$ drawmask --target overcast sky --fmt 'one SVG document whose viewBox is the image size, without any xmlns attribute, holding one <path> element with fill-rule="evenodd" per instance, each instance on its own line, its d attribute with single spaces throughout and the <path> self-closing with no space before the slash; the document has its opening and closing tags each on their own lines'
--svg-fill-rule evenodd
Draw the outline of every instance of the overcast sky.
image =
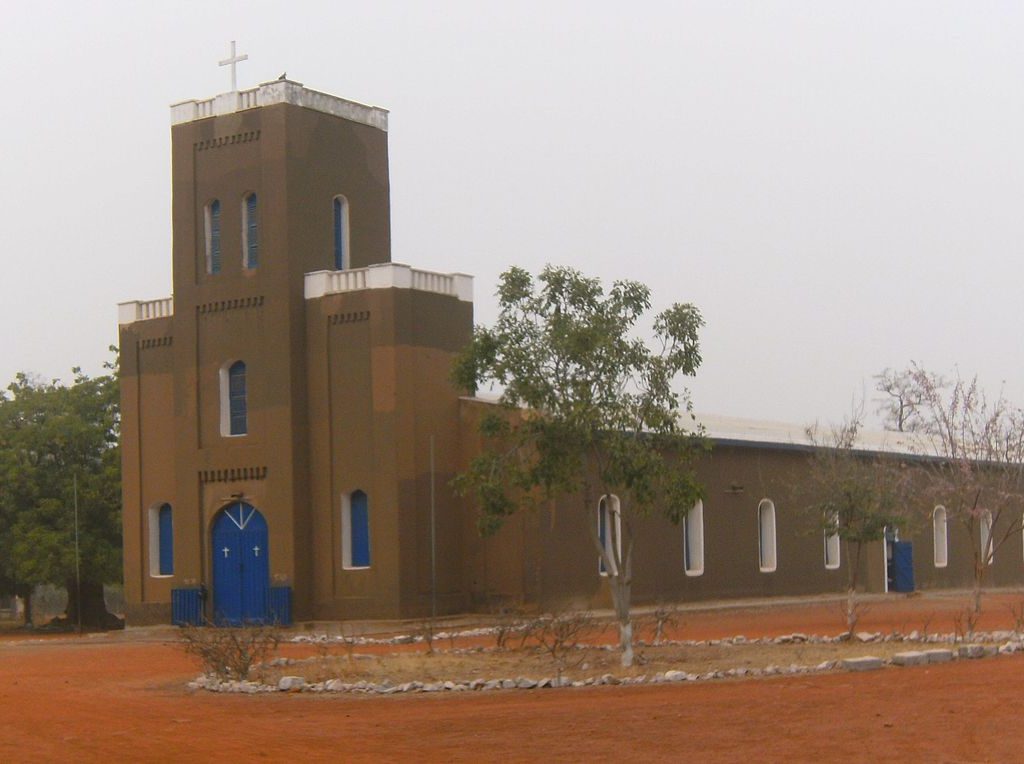
<svg viewBox="0 0 1024 764">
<path fill-rule="evenodd" d="M 839 419 L 880 370 L 918 360 L 931 369 L 975 374 L 1024 405 L 1024 298 L 1024 5 L 1006 2 L 522 2 L 186 2 L 9 3 L 4 5 L 0 59 L 6 82 L 0 124 L 0 255 L 6 276 L 0 281 L 0 382 L 23 370 L 60 377 L 75 363 L 97 372 L 116 338 L 116 302 L 165 296 L 171 291 L 169 103 L 229 90 L 229 72 L 217 66 L 233 38 L 250 59 L 238 66 L 240 89 L 282 74 L 316 89 L 390 109 L 393 259 L 418 267 L 474 274 L 477 321 L 493 320 L 496 276 L 513 263 L 537 272 L 546 263 L 567 264 L 607 280 L 628 277 L 650 284 L 658 307 L 685 300 L 704 311 L 703 367 L 690 385 L 698 411 L 801 423 Z"/>
</svg>

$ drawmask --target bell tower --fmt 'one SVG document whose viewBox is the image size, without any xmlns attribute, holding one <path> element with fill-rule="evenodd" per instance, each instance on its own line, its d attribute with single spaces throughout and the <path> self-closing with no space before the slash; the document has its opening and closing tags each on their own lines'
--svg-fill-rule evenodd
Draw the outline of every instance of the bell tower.
<svg viewBox="0 0 1024 764">
<path fill-rule="evenodd" d="M 423 608 L 421 585 L 430 469 L 445 487 L 458 451 L 458 395 L 448 380 L 452 358 L 472 332 L 471 278 L 423 271 L 391 263 L 387 111 L 308 89 L 300 83 L 281 78 L 253 88 L 171 106 L 173 298 L 120 305 L 125 581 L 128 622 L 169 622 L 174 608 L 227 623 L 292 615 L 297 618 L 391 617 Z M 449 581 L 456 582 L 460 556 L 451 549 Z M 427 457 L 434 441 L 441 455 L 436 464 Z M 224 65 L 244 60 L 233 52 Z M 440 522 L 456 523 L 443 511 Z"/>
</svg>

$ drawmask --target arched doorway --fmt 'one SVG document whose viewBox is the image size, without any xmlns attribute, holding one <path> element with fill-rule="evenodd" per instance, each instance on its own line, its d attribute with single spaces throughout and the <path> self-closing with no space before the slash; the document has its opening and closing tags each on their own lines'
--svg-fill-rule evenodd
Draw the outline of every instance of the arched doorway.
<svg viewBox="0 0 1024 764">
<path fill-rule="evenodd" d="M 267 524 L 261 513 L 248 503 L 236 502 L 223 508 L 215 518 L 212 529 L 213 583 L 213 618 L 215 623 L 225 625 L 266 622 L 268 612 L 269 562 Z"/>
</svg>

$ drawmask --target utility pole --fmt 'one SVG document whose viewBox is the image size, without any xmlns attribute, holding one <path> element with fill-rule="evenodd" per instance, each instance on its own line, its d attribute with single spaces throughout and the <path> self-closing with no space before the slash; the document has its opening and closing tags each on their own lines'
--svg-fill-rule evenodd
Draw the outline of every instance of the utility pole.
<svg viewBox="0 0 1024 764">
<path fill-rule="evenodd" d="M 77 485 L 77 471 L 73 476 L 74 527 L 75 545 L 76 594 L 76 599 L 77 631 L 80 636 L 82 633 L 82 610 L 80 568 L 79 518 Z"/>
<path fill-rule="evenodd" d="M 437 590 L 436 567 L 436 523 L 435 500 L 435 468 L 434 435 L 430 435 L 430 507 L 431 529 L 431 610 L 432 622 L 437 620 Z"/>
</svg>

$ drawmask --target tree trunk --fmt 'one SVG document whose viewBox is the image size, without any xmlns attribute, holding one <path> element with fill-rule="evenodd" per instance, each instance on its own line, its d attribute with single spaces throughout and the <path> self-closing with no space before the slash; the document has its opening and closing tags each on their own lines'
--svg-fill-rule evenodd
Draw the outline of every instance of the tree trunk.
<svg viewBox="0 0 1024 764">
<path fill-rule="evenodd" d="M 77 627 L 79 620 L 79 607 L 81 611 L 81 624 L 84 629 L 95 629 L 106 630 L 124 628 L 123 620 L 108 612 L 103 595 L 103 584 L 91 581 L 81 581 L 81 602 L 79 602 L 77 584 L 73 579 L 66 582 L 68 594 L 68 603 L 66 615 L 69 624 Z"/>
<path fill-rule="evenodd" d="M 974 586 L 972 595 L 973 601 L 974 614 L 978 616 L 981 612 L 982 592 L 986 571 L 986 564 L 984 560 L 979 560 L 975 566 Z"/>
<path fill-rule="evenodd" d="M 618 621 L 621 659 L 621 667 L 626 668 L 632 667 L 634 659 L 633 642 L 633 628 L 630 615 L 631 584 L 620 574 L 611 576 L 611 589 L 616 617 Z"/>
<path fill-rule="evenodd" d="M 858 604 L 856 598 L 856 593 L 859 576 L 860 560 L 862 548 L 862 542 L 851 542 L 847 539 L 848 578 L 846 608 L 845 617 L 847 630 L 851 637 L 859 619 Z M 856 551 L 851 555 L 851 548 Z"/>
<path fill-rule="evenodd" d="M 25 627 L 31 628 L 35 625 L 33 624 L 32 601 L 32 593 L 33 587 L 29 586 L 20 586 L 15 588 L 15 594 L 23 600 L 24 604 L 23 622 Z"/>
</svg>

